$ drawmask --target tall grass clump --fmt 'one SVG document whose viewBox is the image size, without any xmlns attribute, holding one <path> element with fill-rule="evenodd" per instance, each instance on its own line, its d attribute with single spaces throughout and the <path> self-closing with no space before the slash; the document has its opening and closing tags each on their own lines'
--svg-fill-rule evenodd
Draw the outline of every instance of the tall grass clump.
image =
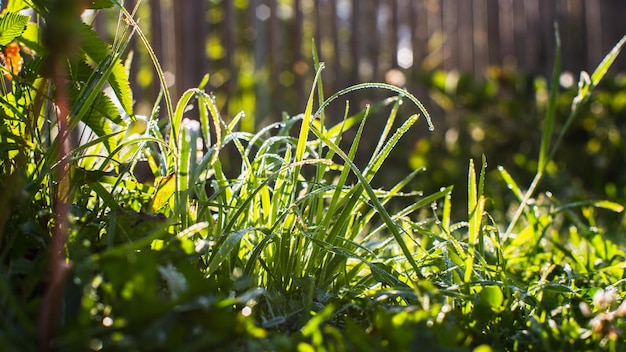
<svg viewBox="0 0 626 352">
<path fill-rule="evenodd" d="M 2 91 L 3 124 L 0 144 L 2 155 L 0 309 L 0 344 L 7 350 L 274 350 L 505 350 L 622 349 L 626 310 L 623 300 L 625 253 L 596 226 L 596 208 L 622 212 L 623 206 L 605 201 L 562 203 L 555 194 L 538 190 L 570 124 L 621 49 L 623 39 L 591 75 L 582 74 L 572 113 L 554 139 L 555 116 L 560 58 L 557 54 L 535 179 L 526 190 L 503 168 L 498 168 L 500 176 L 517 199 L 507 220 L 500 223 L 488 213 L 494 197 L 487 174 L 487 156 L 479 164 L 469 161 L 467 182 L 467 212 L 462 219 L 453 219 L 454 198 L 452 185 L 427 195 L 408 188 L 414 179 L 429 176 L 426 170 L 416 170 L 386 190 L 372 186 L 400 139 L 408 136 L 421 115 L 432 130 L 431 118 L 418 99 L 404 89 L 380 83 L 358 84 L 325 98 L 320 74 L 325 67 L 313 52 L 316 73 L 304 112 L 250 133 L 237 130 L 244 113 L 223 119 L 212 95 L 204 90 L 208 77 L 173 103 L 157 58 L 134 15 L 117 1 L 94 1 L 93 8 L 115 8 L 121 13 L 115 44 L 106 44 L 79 19 L 77 10 L 37 1 L 13 3 L 0 17 L 0 26 L 13 29 L 0 34 L 0 45 L 17 40 L 37 53 Z M 136 35 L 149 53 L 162 90 L 150 116 L 135 116 L 122 53 Z M 342 121 L 329 125 L 325 108 L 348 93 L 361 89 L 380 89 L 390 92 L 390 97 L 353 115 L 347 101 Z M 384 113 L 386 121 L 370 159 L 362 166 L 355 161 L 362 139 L 368 137 L 367 122 L 376 114 Z M 38 26 L 16 12 L 30 6 L 50 30 L 77 36 L 73 47 L 38 40 Z M 140 181 L 138 165 L 147 165 L 154 181 Z M 185 117 L 190 105 L 199 113 L 197 121 Z M 403 207 L 391 211 L 395 198 L 402 198 Z M 411 107 L 417 114 L 401 118 Z M 347 130 L 356 130 L 348 141 Z"/>
</svg>

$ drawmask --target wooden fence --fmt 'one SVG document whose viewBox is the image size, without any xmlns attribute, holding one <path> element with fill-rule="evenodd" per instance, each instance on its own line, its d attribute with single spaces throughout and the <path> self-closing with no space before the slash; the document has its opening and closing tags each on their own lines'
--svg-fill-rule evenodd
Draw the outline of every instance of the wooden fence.
<svg viewBox="0 0 626 352">
<path fill-rule="evenodd" d="M 311 45 L 314 37 L 320 60 L 325 61 L 324 86 L 330 93 L 354 83 L 391 80 L 417 90 L 413 78 L 417 73 L 437 69 L 466 71 L 481 76 L 489 66 L 514 66 L 528 73 L 547 75 L 551 72 L 554 53 L 554 23 L 559 23 L 564 69 L 575 72 L 593 69 L 610 49 L 626 32 L 626 1 L 618 0 L 223 0 L 150 0 L 143 3 L 139 15 L 164 69 L 175 75 L 172 97 L 177 98 L 184 90 L 197 85 L 205 73 L 211 73 L 210 86 L 222 106 L 231 106 L 231 112 L 243 109 L 255 116 L 257 123 L 264 118 L 276 119 L 284 109 L 293 115 L 303 109 L 313 75 Z M 147 59 L 138 51 L 133 78 L 139 100 L 153 101 L 158 87 L 141 69 L 147 66 Z M 626 60 L 620 58 L 616 64 L 618 69 L 626 69 Z M 126 2 L 131 7 L 136 0 Z"/>
</svg>

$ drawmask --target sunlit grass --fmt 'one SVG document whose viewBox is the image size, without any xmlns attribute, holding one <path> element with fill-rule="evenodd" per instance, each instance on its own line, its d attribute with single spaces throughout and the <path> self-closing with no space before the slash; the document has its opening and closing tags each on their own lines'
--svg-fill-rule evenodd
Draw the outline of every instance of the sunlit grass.
<svg viewBox="0 0 626 352">
<path fill-rule="evenodd" d="M 71 200 L 64 256 L 71 277 L 62 286 L 58 334 L 52 342 L 63 349 L 274 350 L 418 350 L 422 349 L 497 350 L 620 350 L 625 346 L 618 330 L 625 328 L 624 279 L 624 249 L 609 240 L 597 221 L 601 211 L 623 212 L 623 205 L 601 200 L 562 202 L 556 194 L 537 191 L 548 165 L 559 157 L 558 147 L 568 127 L 623 46 L 623 39 L 591 75 L 582 74 L 572 111 L 555 139 L 559 68 L 558 48 L 547 113 L 537 137 L 541 139 L 535 178 L 527 188 L 500 165 L 496 167 L 502 180 L 489 179 L 489 156 L 467 162 L 467 179 L 428 194 L 411 188 L 412 181 L 429 176 L 430 170 L 415 170 L 386 190 L 372 186 L 377 178 L 386 177 L 385 168 L 399 141 L 416 128 L 433 129 L 433 122 L 419 100 L 406 90 L 385 84 L 369 83 L 348 87 L 328 97 L 323 96 L 321 73 L 324 67 L 313 52 L 316 75 L 303 113 L 271 124 L 256 132 L 240 132 L 245 113 L 223 118 L 212 95 L 205 92 L 206 77 L 198 87 L 185 92 L 176 104 L 171 101 L 160 64 L 151 56 L 163 89 L 151 115 L 144 120 L 129 114 L 127 122 L 109 119 L 110 131 L 98 131 L 75 147 L 67 159 L 73 187 L 63 188 L 48 177 L 60 161 L 51 150 L 62 141 L 34 139 L 47 133 L 42 124 L 33 135 L 2 137 L 0 145 L 17 159 L 3 159 L 12 186 L 25 188 L 19 204 L 2 235 L 0 283 L 1 294 L 0 344 L 11 350 L 32 350 L 37 332 L 38 286 L 45 284 L 51 202 L 61 194 Z M 110 76 L 115 75 L 121 52 L 135 32 L 152 54 L 148 41 L 129 12 L 122 10 L 120 38 L 96 67 L 103 70 L 88 77 L 73 108 L 75 121 L 94 117 L 87 113 Z M 390 96 L 351 115 L 348 101 L 340 123 L 330 124 L 325 109 L 338 98 L 359 89 L 379 89 Z M 504 220 L 491 217 L 495 182 L 504 182 L 516 201 Z M 373 118 L 386 119 L 370 158 L 362 165 L 355 160 Z M 0 102 L 16 116 L 15 128 L 26 128 L 31 106 L 11 106 L 12 100 Z M 140 162 L 146 164 L 155 181 L 141 182 L 135 175 Z M 188 106 L 197 108 L 199 121 L 185 118 Z M 157 122 L 161 100 L 165 100 L 165 122 Z M 37 146 L 36 152 L 17 148 L 15 142 Z M 467 204 L 460 204 L 455 195 L 467 193 Z M 130 101 L 120 89 L 121 101 Z M 467 207 L 460 219 L 454 215 Z M 48 96 L 38 98 L 53 104 Z"/>
</svg>

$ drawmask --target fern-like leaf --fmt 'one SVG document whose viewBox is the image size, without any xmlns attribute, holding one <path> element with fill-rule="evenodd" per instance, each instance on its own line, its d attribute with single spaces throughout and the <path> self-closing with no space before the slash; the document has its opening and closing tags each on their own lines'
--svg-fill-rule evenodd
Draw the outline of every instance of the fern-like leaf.
<svg viewBox="0 0 626 352">
<path fill-rule="evenodd" d="M 127 115 L 133 116 L 132 103 L 132 93 L 127 72 L 121 60 L 115 58 L 108 81 L 123 109 Z M 82 48 L 86 55 L 97 63 L 103 62 L 113 51 L 110 45 L 104 42 L 93 29 L 86 24 L 82 24 L 80 31 Z"/>
</svg>

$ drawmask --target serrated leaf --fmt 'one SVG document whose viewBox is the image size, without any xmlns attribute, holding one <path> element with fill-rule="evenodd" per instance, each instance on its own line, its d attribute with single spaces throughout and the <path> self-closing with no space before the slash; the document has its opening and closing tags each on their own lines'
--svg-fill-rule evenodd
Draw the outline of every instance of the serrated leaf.
<svg viewBox="0 0 626 352">
<path fill-rule="evenodd" d="M 10 12 L 18 12 L 28 7 L 29 7 L 29 5 L 26 1 L 22 0 L 10 0 L 6 6 L 6 7 L 5 11 Z"/>
<path fill-rule="evenodd" d="M 127 72 L 122 62 L 119 58 L 115 58 L 113 64 L 110 74 L 108 78 L 108 82 L 111 86 L 125 113 L 131 116 L 133 115 L 132 104 L 132 93 Z M 94 29 L 83 23 L 80 28 L 81 46 L 86 55 L 98 64 L 107 59 L 110 55 L 114 54 L 112 47 L 100 38 Z"/>
<path fill-rule="evenodd" d="M 40 28 L 37 24 L 33 23 L 28 23 L 25 30 L 20 37 L 20 41 L 26 45 L 30 49 L 36 52 L 40 56 L 46 56 L 46 51 L 40 42 L 41 35 Z"/>
<path fill-rule="evenodd" d="M 120 110 L 113 102 L 109 96 L 102 92 L 99 92 L 90 109 L 89 115 L 97 114 L 108 119 L 112 122 L 119 125 L 124 125 L 125 123 Z M 72 79 L 76 82 L 87 81 L 92 73 L 91 69 L 85 62 L 80 62 L 73 67 L 73 72 Z M 78 90 L 73 92 L 72 98 L 77 98 L 79 94 Z M 86 89 L 81 87 L 81 90 Z"/>
<path fill-rule="evenodd" d="M 97 99 L 94 105 L 94 111 L 100 115 L 105 117 L 115 123 L 119 125 L 124 125 L 124 121 L 117 106 L 113 102 L 110 97 L 103 93 L 101 93 Z"/>
<path fill-rule="evenodd" d="M 18 37 L 22 35 L 26 28 L 29 18 L 28 16 L 21 15 L 17 13 L 13 12 L 5 12 L 5 14 L 0 17 L 0 45 L 5 46 L 10 43 Z"/>
<path fill-rule="evenodd" d="M 114 131 L 111 121 L 102 117 L 102 115 L 98 113 L 94 109 L 94 113 L 88 115 L 83 118 L 82 122 L 86 124 L 98 137 L 102 137 L 108 135 L 112 135 Z M 117 145 L 117 140 L 112 137 L 105 140 L 103 142 L 108 151 L 111 151 L 115 149 Z M 107 97 L 101 97 L 103 99 Z"/>
<path fill-rule="evenodd" d="M 99 137 L 113 134 L 113 123 L 119 124 L 124 123 L 119 111 L 111 99 L 102 92 L 100 92 L 94 101 L 89 112 L 80 119 L 84 123 Z M 103 142 L 108 151 L 114 150 L 117 145 L 117 139 L 109 138 Z M 75 89 L 70 89 L 70 98 L 75 102 L 79 97 L 79 92 Z"/>
</svg>

